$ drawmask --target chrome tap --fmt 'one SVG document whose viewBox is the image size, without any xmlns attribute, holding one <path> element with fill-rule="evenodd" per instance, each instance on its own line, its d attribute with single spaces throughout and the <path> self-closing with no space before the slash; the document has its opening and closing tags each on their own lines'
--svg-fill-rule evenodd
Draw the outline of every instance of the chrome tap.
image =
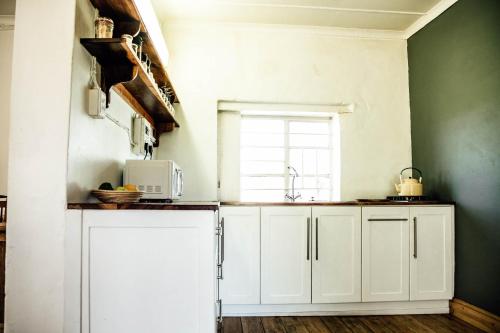
<svg viewBox="0 0 500 333">
<path fill-rule="evenodd" d="M 285 199 L 287 199 L 291 201 L 291 202 L 295 202 L 296 200 L 297 199 L 301 197 L 301 195 L 299 192 L 296 196 L 295 193 L 295 179 L 300 176 L 299 175 L 295 168 L 291 166 L 288 166 L 289 174 L 292 178 L 292 183 L 291 194 L 289 193 L 285 194 Z"/>
</svg>

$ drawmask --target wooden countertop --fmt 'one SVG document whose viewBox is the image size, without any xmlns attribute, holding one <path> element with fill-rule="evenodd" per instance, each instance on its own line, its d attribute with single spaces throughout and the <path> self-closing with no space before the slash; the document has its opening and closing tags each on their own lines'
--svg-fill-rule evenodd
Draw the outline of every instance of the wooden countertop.
<svg viewBox="0 0 500 333">
<path fill-rule="evenodd" d="M 450 201 L 419 201 L 407 202 L 397 201 L 381 200 L 379 201 L 360 201 L 318 202 L 320 201 L 312 202 L 241 202 L 237 201 L 221 202 L 185 202 L 163 203 L 125 203 L 121 204 L 107 203 L 93 203 L 89 202 L 79 203 L 68 203 L 67 209 L 88 210 L 94 209 L 99 210 L 210 210 L 217 211 L 220 206 L 397 206 L 420 205 L 455 205 L 455 203 Z"/>
<path fill-rule="evenodd" d="M 217 211 L 219 208 L 219 202 L 185 202 L 163 203 L 146 203 L 140 202 L 138 203 L 123 203 L 119 204 L 113 203 L 68 203 L 67 207 L 68 209 L 85 210 L 210 210 Z"/>
<path fill-rule="evenodd" d="M 322 202 L 318 201 L 314 202 L 294 202 L 296 203 L 288 202 L 237 202 L 239 201 L 221 202 L 220 205 L 223 206 L 384 206 L 388 205 L 392 206 L 425 205 L 453 205 L 456 203 L 449 201 L 437 201 L 433 200 L 427 201 L 413 201 L 409 202 L 403 201 L 399 201 L 381 200 L 377 201 L 349 201 L 341 202 L 343 201 L 333 202 Z"/>
</svg>

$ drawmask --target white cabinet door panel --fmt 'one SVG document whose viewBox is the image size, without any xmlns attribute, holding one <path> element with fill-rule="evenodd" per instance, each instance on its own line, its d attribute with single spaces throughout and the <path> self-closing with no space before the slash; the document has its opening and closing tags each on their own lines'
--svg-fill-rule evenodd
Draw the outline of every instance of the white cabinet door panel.
<svg viewBox="0 0 500 333">
<path fill-rule="evenodd" d="M 392 207 L 363 207 L 362 212 L 362 296 L 363 302 L 378 301 L 400 301 L 409 300 L 409 208 L 404 206 L 396 206 Z"/>
<path fill-rule="evenodd" d="M 410 235 L 410 247 L 412 254 L 410 260 L 410 300 L 416 300 L 451 299 L 453 295 L 452 284 L 453 286 L 452 231 L 452 207 L 448 206 L 440 207 L 427 207 L 410 207 L 411 222 Z"/>
<path fill-rule="evenodd" d="M 326 303 L 361 302 L 361 207 L 340 207 L 335 206 L 331 207 L 312 207 L 313 230 L 312 292 L 312 303 Z"/>
<path fill-rule="evenodd" d="M 85 211 L 83 219 L 82 302 L 82 328 L 84 333 L 107 333 L 111 332 L 132 333 L 140 332 L 159 333 L 167 332 L 178 333 L 194 333 L 215 332 L 215 282 L 214 213 L 209 211 L 129 211 Z"/>
<path fill-rule="evenodd" d="M 261 207 L 261 214 L 261 268 L 261 304 L 278 304 L 311 303 L 311 246 L 310 242 L 311 224 L 311 208 L 303 206 L 297 207 L 284 206 L 280 207 Z"/>
<path fill-rule="evenodd" d="M 223 304 L 260 304 L 260 207 L 220 207 L 220 218 L 224 218 L 225 246 L 225 259 L 223 265 L 223 279 L 221 283 L 222 300 Z"/>
</svg>

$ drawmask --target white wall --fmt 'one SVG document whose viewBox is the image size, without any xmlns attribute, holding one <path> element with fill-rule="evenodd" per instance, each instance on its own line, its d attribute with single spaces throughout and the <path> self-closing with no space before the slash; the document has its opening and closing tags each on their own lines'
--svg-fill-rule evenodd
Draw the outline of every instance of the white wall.
<svg viewBox="0 0 500 333">
<path fill-rule="evenodd" d="M 9 200 L 9 225 L 7 233 L 6 286 L 6 333 L 61 333 L 63 329 L 64 283 L 64 240 L 66 201 L 66 180 L 72 56 L 75 0 L 18 0 L 16 8 L 11 94 L 10 136 L 8 188 Z"/>
<path fill-rule="evenodd" d="M 0 194 L 7 194 L 7 181 L 8 159 L 9 125 L 10 104 L 12 55 L 14 31 L 12 28 L 8 30 L 0 30 Z"/>
<path fill-rule="evenodd" d="M 88 90 L 90 77 L 91 57 L 80 43 L 80 37 L 94 37 L 94 10 L 89 0 L 76 0 L 76 7 L 73 62 L 72 66 L 70 131 L 68 165 L 68 202 L 86 201 L 89 197 L 89 190 L 97 188 L 102 182 L 110 182 L 115 186 L 122 184 L 122 172 L 125 160 L 137 158 L 132 152 L 128 133 L 108 119 L 96 119 L 89 117 L 87 112 L 88 100 Z M 117 94 L 112 91 L 111 102 L 108 112 L 114 118 L 130 128 L 133 111 Z"/>
<path fill-rule="evenodd" d="M 178 112 L 181 128 L 162 136 L 158 157 L 176 160 L 185 170 L 185 200 L 213 200 L 217 198 L 217 100 L 241 100 L 294 103 L 327 103 L 350 102 L 357 104 L 354 113 L 341 115 L 341 200 L 382 197 L 394 192 L 393 185 L 401 168 L 411 165 L 410 119 L 409 106 L 406 40 L 375 40 L 356 38 L 344 38 L 313 30 L 225 25 L 214 26 L 179 23 L 163 26 L 171 57 L 169 69 L 183 108 Z"/>
</svg>

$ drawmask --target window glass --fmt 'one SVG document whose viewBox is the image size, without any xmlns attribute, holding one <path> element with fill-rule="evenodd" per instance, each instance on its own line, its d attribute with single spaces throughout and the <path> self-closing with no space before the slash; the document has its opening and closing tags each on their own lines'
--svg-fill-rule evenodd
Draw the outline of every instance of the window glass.
<svg viewBox="0 0 500 333">
<path fill-rule="evenodd" d="M 293 119 L 285 117 L 278 118 L 250 116 L 241 118 L 240 157 L 240 201 L 284 201 L 285 194 L 291 194 L 292 182 L 295 189 L 295 195 L 302 195 L 298 201 L 321 200 L 331 200 L 332 190 L 333 185 L 331 181 L 332 168 L 331 161 L 331 128 L 329 119 Z M 293 178 L 293 172 L 289 171 L 288 166 L 292 166 L 297 171 L 298 177 Z"/>
</svg>

